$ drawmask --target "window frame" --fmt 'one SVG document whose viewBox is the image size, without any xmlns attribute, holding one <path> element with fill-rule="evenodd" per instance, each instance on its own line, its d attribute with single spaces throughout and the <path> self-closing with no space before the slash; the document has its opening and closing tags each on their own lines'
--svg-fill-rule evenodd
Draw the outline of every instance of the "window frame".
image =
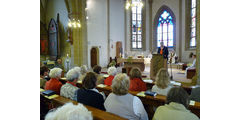
<svg viewBox="0 0 240 120">
<path fill-rule="evenodd" d="M 196 41 L 197 35 L 197 0 L 195 0 L 196 2 L 195 6 L 196 7 L 192 7 L 192 1 L 194 0 L 191 0 L 190 5 L 190 22 L 191 20 L 190 29 L 190 34 L 189 47 L 188 45 L 189 49 L 196 49 L 196 45 L 198 45 L 196 44 L 195 45 L 195 46 L 191 46 L 191 39 L 194 38 L 195 38 L 195 44 L 196 42 L 197 40 Z M 193 17 L 192 16 L 192 10 L 195 8 L 195 27 L 192 27 L 192 23 L 193 25 L 192 21 Z M 192 35 L 192 29 L 195 28 L 195 35 L 196 36 L 192 37 L 191 33 Z"/>
<path fill-rule="evenodd" d="M 130 45 L 131 51 L 140 51 L 144 50 L 145 46 L 144 44 L 145 42 L 144 43 L 145 39 L 145 29 L 144 31 L 145 27 L 145 23 L 144 25 L 145 21 L 145 7 L 143 6 L 141 10 L 141 31 L 142 29 L 141 34 L 141 41 L 140 41 L 142 46 L 140 47 L 142 48 L 133 48 L 133 34 L 132 29 L 133 31 L 132 23 L 133 19 L 131 18 L 133 17 L 132 14 L 133 14 L 132 12 L 132 8 L 130 8 Z M 136 45 L 137 47 L 138 40 L 137 38 L 139 34 L 137 34 L 138 30 L 137 29 L 135 36 L 136 34 Z M 145 6 L 145 0 L 141 0 L 141 1 Z M 137 14 L 138 14 L 136 11 L 136 26 L 137 24 Z M 132 5 L 132 0 L 131 3 Z M 137 26 L 136 29 L 138 28 Z M 136 10 L 137 12 L 137 9 Z"/>
<path fill-rule="evenodd" d="M 166 10 L 171 16 L 172 17 L 173 29 L 173 47 L 168 47 L 169 50 L 176 50 L 176 18 L 174 13 L 173 12 L 168 6 L 164 5 L 160 7 L 157 12 L 154 19 L 153 34 L 153 44 L 156 44 L 152 46 L 154 47 L 152 48 L 156 49 L 158 48 L 157 45 L 158 40 L 157 42 L 157 34 L 158 36 L 157 31 L 157 30 L 159 22 L 159 18 L 163 12 L 164 11 Z"/>
</svg>

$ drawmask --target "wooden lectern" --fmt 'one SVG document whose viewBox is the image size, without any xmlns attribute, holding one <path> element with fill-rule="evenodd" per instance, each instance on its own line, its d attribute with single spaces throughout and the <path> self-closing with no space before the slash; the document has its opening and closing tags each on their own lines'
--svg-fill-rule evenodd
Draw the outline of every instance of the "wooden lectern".
<svg viewBox="0 0 240 120">
<path fill-rule="evenodd" d="M 167 70 L 167 59 L 165 59 L 164 60 L 163 55 L 157 54 L 152 54 L 152 57 L 150 67 L 150 78 L 155 81 L 155 78 L 158 71 L 162 68 L 166 68 Z"/>
</svg>

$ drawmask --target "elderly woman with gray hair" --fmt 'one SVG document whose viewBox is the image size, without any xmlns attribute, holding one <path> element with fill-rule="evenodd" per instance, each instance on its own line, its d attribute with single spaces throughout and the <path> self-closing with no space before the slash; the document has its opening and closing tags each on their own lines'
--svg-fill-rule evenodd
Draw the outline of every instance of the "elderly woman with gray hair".
<svg viewBox="0 0 240 120">
<path fill-rule="evenodd" d="M 76 69 L 72 69 L 68 71 L 66 77 L 68 81 L 61 87 L 60 94 L 61 96 L 72 99 L 72 100 L 76 100 L 76 95 L 75 93 L 78 88 L 76 85 L 77 82 L 80 75 L 80 74 Z"/>
<path fill-rule="evenodd" d="M 153 120 L 199 120 L 199 119 L 195 114 L 191 113 L 188 109 L 189 102 L 189 98 L 188 94 L 183 88 L 179 87 L 175 87 L 171 88 L 167 95 L 167 97 L 166 104 L 163 106 L 159 106 L 156 111 L 153 117 Z"/>
<path fill-rule="evenodd" d="M 116 75 L 112 82 L 111 88 L 112 86 L 112 91 L 106 99 L 104 105 L 106 109 L 106 111 L 120 116 L 127 119 L 132 120 L 148 120 L 148 116 L 140 99 L 136 96 L 134 96 L 128 93 L 129 86 L 130 82 L 129 77 L 125 74 L 119 73 L 121 74 Z"/>
<path fill-rule="evenodd" d="M 52 90 L 56 92 L 58 94 L 60 94 L 60 90 L 62 86 L 62 83 L 58 80 L 61 78 L 62 70 L 61 68 L 54 68 L 50 70 L 49 77 L 51 78 L 50 80 L 46 82 L 45 86 L 45 90 Z"/>
<path fill-rule="evenodd" d="M 81 104 L 75 105 L 71 103 L 66 103 L 66 104 L 50 112 L 46 115 L 45 120 L 93 120 L 93 118 L 91 112 Z"/>
<path fill-rule="evenodd" d="M 108 72 L 109 77 L 108 77 L 104 80 L 104 84 L 109 86 L 112 85 L 112 80 L 113 80 L 115 75 L 117 74 L 117 69 L 114 67 L 109 67 L 107 72 Z"/>
<path fill-rule="evenodd" d="M 84 77 L 88 71 L 88 69 L 86 65 L 82 65 L 81 67 L 74 67 L 74 69 L 76 69 L 80 74 L 80 76 L 78 80 L 81 81 L 82 81 Z"/>
</svg>

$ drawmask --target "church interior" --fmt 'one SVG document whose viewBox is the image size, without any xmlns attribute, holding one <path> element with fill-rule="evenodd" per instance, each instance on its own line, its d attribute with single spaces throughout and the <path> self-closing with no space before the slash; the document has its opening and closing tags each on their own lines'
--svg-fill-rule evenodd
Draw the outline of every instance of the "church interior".
<svg viewBox="0 0 240 120">
<path fill-rule="evenodd" d="M 41 94 L 40 92 L 40 119 L 44 120 L 53 120 L 54 115 L 50 116 L 49 111 L 54 108 L 59 109 L 55 116 L 64 118 L 71 117 L 70 113 L 64 117 L 65 112 L 71 111 L 76 115 L 74 120 L 110 120 L 117 119 L 146 120 L 150 119 L 155 120 L 196 120 L 200 119 L 200 0 L 40 0 L 40 66 L 42 71 L 40 80 L 45 79 L 47 80 L 40 85 Z M 176 104 L 187 112 L 181 114 L 182 111 L 172 111 L 167 109 L 166 105 L 172 106 Z M 89 88 L 91 83 L 86 83 L 87 80 L 93 79 L 91 75 L 96 75 L 97 81 L 93 88 Z M 126 82 L 124 77 L 128 77 L 130 80 L 126 95 L 122 93 Z M 55 91 L 56 86 L 49 82 L 53 81 L 55 85 L 59 83 L 62 87 L 58 88 L 58 92 Z M 97 94 L 92 96 L 94 90 L 104 94 L 99 98 Z M 136 82 L 133 76 L 139 76 L 140 73 L 140 81 Z M 58 115 L 65 105 L 69 108 Z M 61 73 L 60 77 L 53 77 L 59 70 Z M 63 86 L 67 84 L 75 87 L 71 87 L 71 91 L 75 90 L 71 94 L 69 86 Z M 178 100 L 183 101 L 187 101 L 187 104 L 181 104 Z M 97 102 L 102 97 L 103 96 L 103 103 Z M 122 90 L 118 90 L 119 85 L 123 85 Z M 120 103 L 124 98 L 126 105 Z M 70 91 L 61 93 L 66 88 Z M 48 72 L 48 77 L 46 77 L 44 70 Z M 48 90 L 56 93 L 50 95 Z M 80 110 L 75 112 L 73 107 Z M 92 101 L 97 104 L 88 103 Z M 167 81 L 167 86 L 158 84 L 166 84 Z M 154 86 L 159 92 L 154 90 Z M 77 106 L 80 102 L 82 106 Z M 128 113 L 124 114 L 125 109 Z M 74 79 L 77 74 L 77 80 Z M 165 81 L 164 75 L 163 74 L 167 77 Z M 168 90 L 168 86 L 172 88 Z M 128 100 L 134 102 L 126 102 Z M 129 107 L 130 103 L 133 107 Z"/>
</svg>

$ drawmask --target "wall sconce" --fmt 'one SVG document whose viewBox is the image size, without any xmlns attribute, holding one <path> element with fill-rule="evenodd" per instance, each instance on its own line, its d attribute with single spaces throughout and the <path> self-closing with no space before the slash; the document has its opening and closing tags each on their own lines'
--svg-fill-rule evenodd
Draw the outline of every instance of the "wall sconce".
<svg viewBox="0 0 240 120">
<path fill-rule="evenodd" d="M 70 20 L 69 18 L 68 27 L 73 28 L 80 28 L 81 26 L 80 20 L 76 20 L 74 19 Z"/>
</svg>

